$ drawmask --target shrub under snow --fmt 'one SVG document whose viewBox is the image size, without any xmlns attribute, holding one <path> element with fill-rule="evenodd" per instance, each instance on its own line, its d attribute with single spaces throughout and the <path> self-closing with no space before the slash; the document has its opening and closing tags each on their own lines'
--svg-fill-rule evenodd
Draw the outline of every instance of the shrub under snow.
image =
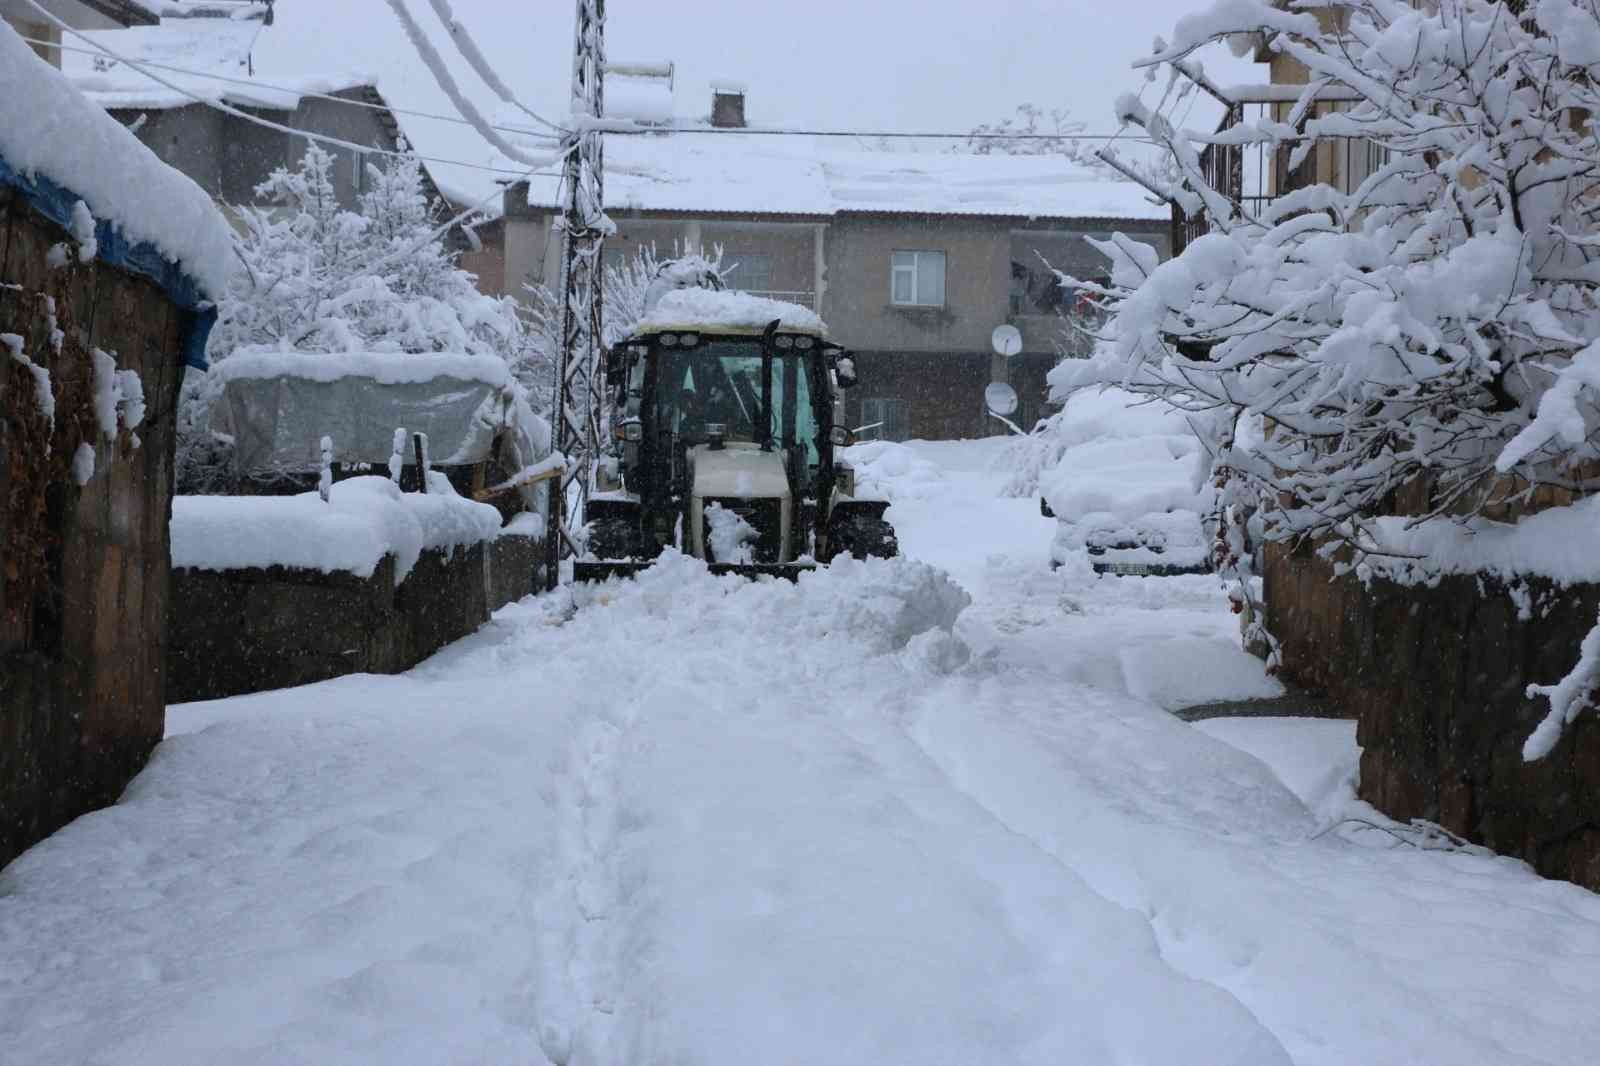
<svg viewBox="0 0 1600 1066">
<path fill-rule="evenodd" d="M 1177 66 L 1208 42 L 1253 40 L 1308 67 L 1311 79 L 1285 116 L 1246 122 L 1217 136 L 1181 131 L 1129 96 L 1118 108 L 1168 149 L 1183 178 L 1173 194 L 1186 212 L 1205 214 L 1210 230 L 1165 264 L 1148 247 L 1120 237 L 1099 244 L 1114 263 L 1113 279 L 1100 296 L 1114 314 L 1094 364 L 1058 368 L 1052 381 L 1061 392 L 1097 377 L 1161 399 L 1194 415 L 1228 503 L 1260 506 L 1267 537 L 1311 535 L 1364 556 L 1390 552 L 1375 518 L 1395 510 L 1395 490 L 1409 486 L 1441 520 L 1466 521 L 1492 503 L 1527 499 L 1542 486 L 1589 493 L 1600 457 L 1600 143 L 1591 119 L 1600 109 L 1600 8 L 1578 0 L 1444 0 L 1418 8 L 1405 0 L 1346 0 L 1337 5 L 1219 0 L 1179 23 L 1173 42 L 1158 42 L 1146 65 L 1179 78 Z M 1348 138 L 1369 138 L 1385 160 L 1353 190 L 1312 183 L 1254 212 L 1207 182 L 1198 153 L 1211 140 L 1281 152 L 1293 168 L 1327 142 L 1339 147 Z M 1329 112 L 1313 105 L 1324 89 L 1350 101 Z M 1571 718 L 1570 699 L 1553 712 Z"/>
<path fill-rule="evenodd" d="M 332 179 L 333 157 L 313 144 L 296 170 L 278 170 L 255 191 L 269 206 L 236 207 L 244 232 L 236 244 L 241 267 L 235 271 L 207 351 L 214 363 L 241 351 L 268 350 L 322 354 L 332 361 L 350 352 L 455 353 L 498 356 L 514 368 L 527 355 L 525 331 L 515 300 L 484 295 L 444 245 L 435 210 L 424 194 L 420 162 L 409 156 L 367 167 L 368 187 L 353 212 L 339 206 Z M 178 477 L 181 491 L 217 491 L 227 486 L 227 444 L 209 431 L 209 410 L 222 388 L 217 375 L 195 374 L 186 381 L 179 417 Z"/>
</svg>

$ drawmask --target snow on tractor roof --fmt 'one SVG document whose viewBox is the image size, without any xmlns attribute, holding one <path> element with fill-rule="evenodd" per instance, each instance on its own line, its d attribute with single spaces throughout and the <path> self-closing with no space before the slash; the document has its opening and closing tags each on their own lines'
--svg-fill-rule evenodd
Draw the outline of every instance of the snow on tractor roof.
<svg viewBox="0 0 1600 1066">
<path fill-rule="evenodd" d="M 728 334 L 760 334 L 775 318 L 784 332 L 809 334 L 821 338 L 826 337 L 826 325 L 815 312 L 800 305 L 739 292 L 696 288 L 686 288 L 667 292 L 634 326 L 630 332 L 635 337 L 671 330 L 684 330 Z"/>
</svg>

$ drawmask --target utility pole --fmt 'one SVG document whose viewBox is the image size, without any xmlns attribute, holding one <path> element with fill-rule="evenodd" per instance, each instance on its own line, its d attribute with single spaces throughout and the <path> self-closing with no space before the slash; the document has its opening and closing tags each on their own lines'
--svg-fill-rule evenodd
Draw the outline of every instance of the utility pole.
<svg viewBox="0 0 1600 1066">
<path fill-rule="evenodd" d="M 600 452 L 602 317 L 602 242 L 612 226 L 603 209 L 603 136 L 596 121 L 603 116 L 604 38 L 604 0 L 576 0 L 575 48 L 571 90 L 573 127 L 562 140 L 566 155 L 563 175 L 564 206 L 561 227 L 564 241 L 560 285 L 563 294 L 562 341 L 554 388 L 553 448 L 570 460 L 567 472 L 552 484 L 546 548 L 547 588 L 558 584 L 560 559 L 577 553 L 576 532 L 580 529 Z"/>
</svg>

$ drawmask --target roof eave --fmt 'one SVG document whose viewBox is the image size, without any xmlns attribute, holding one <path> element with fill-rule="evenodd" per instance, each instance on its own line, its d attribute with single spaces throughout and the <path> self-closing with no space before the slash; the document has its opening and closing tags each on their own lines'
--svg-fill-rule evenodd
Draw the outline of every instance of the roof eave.
<svg viewBox="0 0 1600 1066">
<path fill-rule="evenodd" d="M 138 26 L 156 26 L 161 22 L 159 15 L 135 0 L 79 0 L 84 6 L 118 22 L 125 27 Z"/>
</svg>

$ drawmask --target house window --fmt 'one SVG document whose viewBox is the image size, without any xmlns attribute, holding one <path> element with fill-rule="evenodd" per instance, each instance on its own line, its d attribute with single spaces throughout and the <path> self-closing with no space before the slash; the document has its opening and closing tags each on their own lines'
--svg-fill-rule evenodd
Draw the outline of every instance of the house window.
<svg viewBox="0 0 1600 1066">
<path fill-rule="evenodd" d="M 894 305 L 940 307 L 945 304 L 945 253 L 941 251 L 894 251 L 892 255 L 891 284 L 891 301 Z"/>
<path fill-rule="evenodd" d="M 746 254 L 726 253 L 724 258 L 733 264 L 725 276 L 726 284 L 735 289 L 752 293 L 772 293 L 773 256 L 766 254 Z"/>
<path fill-rule="evenodd" d="M 861 402 L 861 422 L 858 435 L 860 440 L 875 440 L 904 441 L 910 437 L 910 405 L 906 400 L 895 398 L 864 398 Z"/>
<path fill-rule="evenodd" d="M 352 164 L 353 168 L 352 179 L 353 190 L 358 196 L 364 194 L 367 190 L 367 176 L 366 172 L 367 152 L 356 150 L 352 154 Z"/>
</svg>

